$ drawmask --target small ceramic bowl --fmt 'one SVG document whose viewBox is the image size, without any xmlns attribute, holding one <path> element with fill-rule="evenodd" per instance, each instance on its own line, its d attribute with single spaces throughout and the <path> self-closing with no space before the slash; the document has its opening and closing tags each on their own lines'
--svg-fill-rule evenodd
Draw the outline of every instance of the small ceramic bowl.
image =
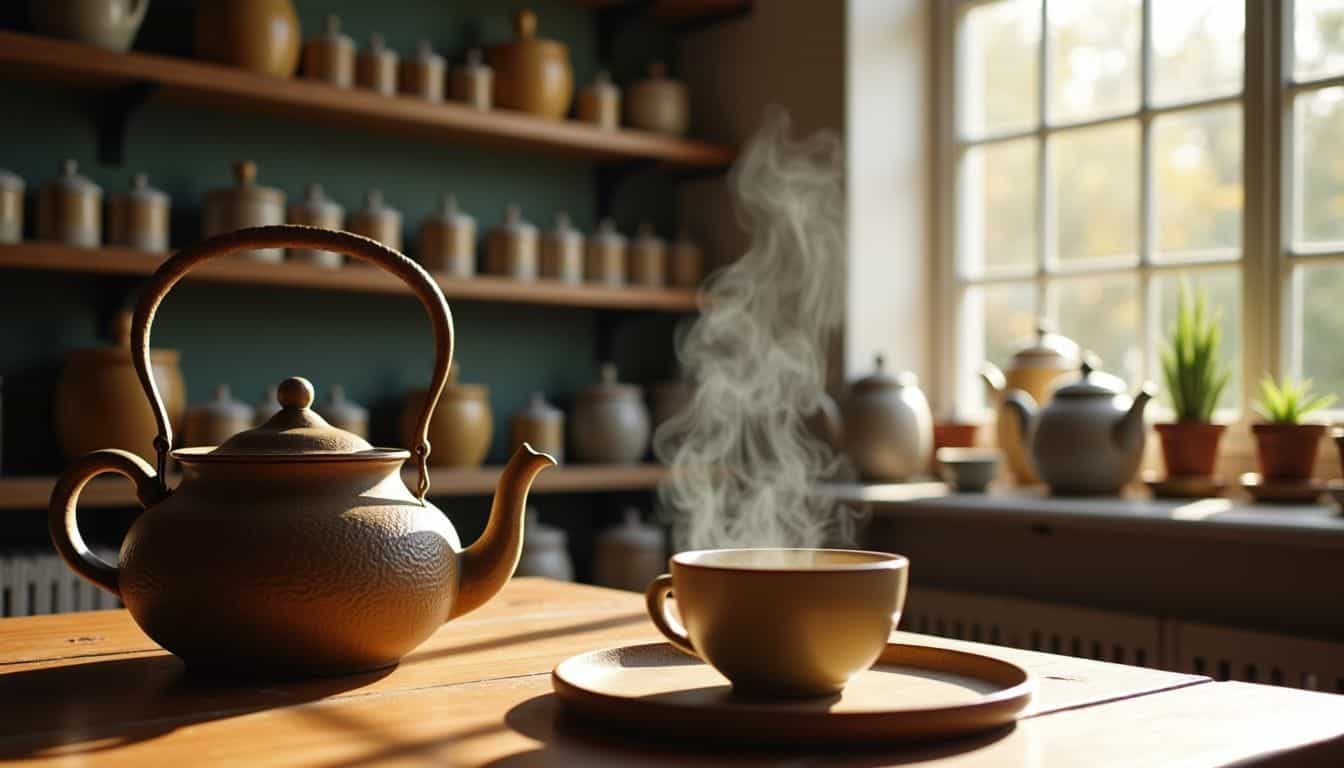
<svg viewBox="0 0 1344 768">
<path fill-rule="evenodd" d="M 980 448 L 945 447 L 938 449 L 936 455 L 944 480 L 956 491 L 966 493 L 983 493 L 997 474 L 999 456 L 996 451 Z"/>
</svg>

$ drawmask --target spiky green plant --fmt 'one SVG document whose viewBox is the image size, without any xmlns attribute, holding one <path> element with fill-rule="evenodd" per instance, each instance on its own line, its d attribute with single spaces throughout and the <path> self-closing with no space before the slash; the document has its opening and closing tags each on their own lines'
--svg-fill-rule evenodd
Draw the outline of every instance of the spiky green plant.
<svg viewBox="0 0 1344 768">
<path fill-rule="evenodd" d="M 1202 288 L 1196 293 L 1183 281 L 1178 302 L 1177 316 L 1161 356 L 1161 363 L 1167 392 L 1178 422 L 1209 422 L 1231 377 L 1231 369 L 1222 363 L 1219 352 L 1221 341 L 1221 311 L 1210 311 L 1206 293 Z"/>
<path fill-rule="evenodd" d="M 1272 376 L 1266 376 L 1260 383 L 1260 396 L 1254 406 L 1255 410 L 1270 423 L 1281 424 L 1300 424 L 1305 417 L 1311 413 L 1330 406 L 1336 401 L 1336 396 L 1332 394 L 1311 397 L 1312 381 L 1308 379 L 1298 382 L 1289 377 L 1283 377 L 1277 384 Z"/>
</svg>

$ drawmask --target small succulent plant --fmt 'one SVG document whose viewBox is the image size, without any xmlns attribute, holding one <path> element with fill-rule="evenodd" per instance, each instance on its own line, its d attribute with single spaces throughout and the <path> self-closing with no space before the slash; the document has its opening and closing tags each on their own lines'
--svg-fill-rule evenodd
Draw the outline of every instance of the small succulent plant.
<svg viewBox="0 0 1344 768">
<path fill-rule="evenodd" d="M 1231 369 L 1220 360 L 1221 331 L 1220 327 L 1221 313 L 1209 309 L 1207 297 L 1203 290 L 1194 293 L 1187 283 L 1182 283 L 1176 316 L 1160 359 L 1167 392 L 1178 422 L 1209 422 L 1231 377 Z"/>
<path fill-rule="evenodd" d="M 1254 406 L 1255 410 L 1270 423 L 1279 424 L 1300 424 L 1307 415 L 1318 410 L 1327 408 L 1336 401 L 1335 395 L 1329 394 L 1312 397 L 1312 383 L 1310 379 L 1296 381 L 1290 377 L 1286 377 L 1276 382 L 1272 376 L 1266 376 L 1260 383 L 1260 396 Z"/>
</svg>

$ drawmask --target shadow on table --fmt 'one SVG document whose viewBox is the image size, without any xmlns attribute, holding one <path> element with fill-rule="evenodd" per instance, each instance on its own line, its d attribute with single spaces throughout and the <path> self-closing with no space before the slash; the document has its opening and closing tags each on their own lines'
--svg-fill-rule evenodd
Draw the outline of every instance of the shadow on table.
<svg viewBox="0 0 1344 768">
<path fill-rule="evenodd" d="M 139 656 L 81 660 L 73 663 L 5 673 L 0 666 L 0 697 L 5 713 L 0 720 L 0 762 L 22 758 L 68 756 L 95 753 L 158 737 L 184 727 L 307 702 L 363 687 L 389 674 L 394 667 L 355 675 L 274 682 L 189 671 L 177 657 L 162 653 Z"/>
<path fill-rule="evenodd" d="M 894 746 L 882 745 L 834 747 L 778 746 L 749 747 L 701 742 L 691 743 L 626 731 L 582 719 L 566 712 L 555 694 L 545 694 L 520 703 L 507 713 L 505 722 L 514 732 L 543 743 L 540 748 L 507 756 L 489 764 L 493 768 L 529 768 L 533 766 L 627 764 L 683 766 L 693 759 L 749 765 L 775 765 L 807 753 L 826 754 L 827 764 L 864 768 L 880 766 L 897 766 L 950 757 L 984 748 L 1011 735 L 1017 726 L 1011 725 L 977 735 L 950 740 Z"/>
</svg>

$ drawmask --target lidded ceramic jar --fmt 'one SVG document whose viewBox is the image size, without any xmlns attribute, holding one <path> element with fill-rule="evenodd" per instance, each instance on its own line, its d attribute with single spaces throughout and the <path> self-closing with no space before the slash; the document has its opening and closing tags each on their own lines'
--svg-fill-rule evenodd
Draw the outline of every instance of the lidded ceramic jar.
<svg viewBox="0 0 1344 768">
<path fill-rule="evenodd" d="M 328 15 L 325 20 L 324 34 L 307 40 L 303 45 L 301 70 L 304 78 L 326 82 L 341 88 L 351 88 L 354 82 L 355 58 L 356 54 L 354 40 L 340 32 L 340 18 L 335 15 Z"/>
<path fill-rule="evenodd" d="M 588 282 L 598 283 L 615 286 L 623 285 L 626 279 L 627 249 L 627 239 L 617 231 L 614 222 L 609 218 L 604 218 L 599 223 L 598 227 L 587 241 L 585 265 L 585 277 Z"/>
<path fill-rule="evenodd" d="M 405 58 L 401 63 L 398 87 L 403 92 L 433 103 L 442 102 L 444 98 L 446 65 L 443 57 L 434 52 L 429 40 L 419 40 L 415 55 Z"/>
<path fill-rule="evenodd" d="M 581 233 L 572 226 L 567 213 L 562 212 L 557 214 L 554 227 L 543 235 L 541 247 L 541 276 L 569 283 L 582 283 L 584 274 L 584 239 Z"/>
<path fill-rule="evenodd" d="M 305 190 L 304 198 L 290 206 L 288 210 L 288 223 L 315 227 L 331 230 L 342 230 L 344 225 L 344 208 L 326 196 L 322 186 L 316 183 L 310 183 Z M 340 267 L 345 259 L 342 254 L 330 251 L 301 248 L 290 248 L 287 252 L 290 260 L 297 262 L 332 268 Z"/>
<path fill-rule="evenodd" d="M 382 36 L 376 33 L 370 36 L 369 46 L 357 53 L 355 69 L 355 81 L 357 86 L 388 96 L 397 94 L 398 54 L 386 46 Z"/>
<path fill-rule="evenodd" d="M 454 277 L 472 277 L 476 271 L 475 247 L 476 233 L 476 223 L 474 218 L 459 210 L 455 195 L 444 195 L 439 211 L 428 216 L 422 221 L 419 232 L 420 261 L 426 269 L 444 273 Z"/>
<path fill-rule="evenodd" d="M 262 397 L 253 404 L 253 426 L 259 426 L 265 423 L 273 416 L 281 411 L 282 407 L 278 400 L 278 389 L 275 385 L 264 390 Z"/>
<path fill-rule="evenodd" d="M 221 445 L 235 434 L 252 428 L 255 414 L 252 407 L 233 398 L 228 384 L 221 384 L 216 387 L 214 397 L 211 401 L 191 407 L 187 411 L 182 446 L 187 447 Z"/>
<path fill-rule="evenodd" d="M 630 284 L 654 287 L 660 287 L 666 284 L 667 258 L 667 248 L 665 242 L 656 236 L 650 223 L 642 222 L 629 250 L 629 280 Z"/>
<path fill-rule="evenodd" d="M 388 247 L 399 252 L 403 251 L 402 234 L 402 216 L 398 210 L 385 204 L 381 190 L 373 189 L 366 194 L 364 207 L 351 213 L 348 224 L 348 231 L 377 241 Z"/>
<path fill-rule="evenodd" d="M 234 163 L 235 186 L 210 190 L 205 197 L 203 236 L 207 238 L 244 228 L 268 225 L 283 224 L 285 219 L 285 194 L 277 189 L 256 184 L 257 166 L 252 160 Z M 238 252 L 238 256 L 266 262 L 278 263 L 283 261 L 284 253 L 279 247 Z"/>
<path fill-rule="evenodd" d="M 1038 482 L 1038 477 L 1028 449 L 1027 435 L 1020 433 L 1019 422 L 1004 411 L 1004 397 L 1014 390 L 1024 391 L 1036 404 L 1045 405 L 1057 380 L 1076 371 L 1080 361 L 1079 345 L 1067 337 L 1051 332 L 1048 324 L 1043 319 L 1037 326 L 1034 338 L 1023 343 L 1013 355 L 1006 370 L 1000 371 L 994 364 L 986 362 L 982 367 L 981 374 L 990 391 L 990 396 L 998 411 L 996 426 L 998 447 L 1003 453 L 1010 472 L 1019 484 L 1030 484 Z"/>
<path fill-rule="evenodd" d="M 201 58 L 271 76 L 290 77 L 295 71 L 301 50 L 301 31 L 298 17 L 291 0 L 229 0 L 229 2 L 203 2 L 196 5 L 194 36 L 196 54 Z"/>
<path fill-rule="evenodd" d="M 507 276 L 521 280 L 535 280 L 538 274 L 538 232 L 535 226 L 523 219 L 518 205 L 511 205 L 507 207 L 504 221 L 497 227 L 491 230 L 487 237 L 486 272 L 495 275 Z"/>
<path fill-rule="evenodd" d="M 0 169 L 0 243 L 10 244 L 20 242 L 23 234 L 24 199 L 25 184 L 22 178 L 10 172 Z"/>
<path fill-rule="evenodd" d="M 874 373 L 853 383 L 843 404 L 843 427 L 847 452 L 864 480 L 879 482 L 902 482 L 912 479 L 927 468 L 932 448 L 932 417 L 928 403 L 913 373 L 906 372 L 893 376 L 886 371 L 883 357 L 877 354 Z"/>
<path fill-rule="evenodd" d="M 640 387 L 618 382 L 616 365 L 608 363 L 601 367 L 600 380 L 579 394 L 575 402 L 573 415 L 570 421 L 571 444 L 574 458 L 580 462 L 630 464 L 641 462 L 648 450 L 651 427 L 649 413 Z"/>
<path fill-rule="evenodd" d="M 76 349 L 66 352 L 64 366 L 57 383 L 54 398 L 54 425 L 59 443 L 66 458 L 73 460 L 100 448 L 114 447 L 130 451 L 152 463 L 157 459 L 153 444 L 157 430 L 154 416 L 133 365 L 130 344 L 131 316 L 129 312 L 120 312 L 115 319 L 112 345 Z M 179 366 L 178 351 L 155 347 L 151 352 L 151 367 L 171 423 L 175 429 L 182 429 L 186 404 L 186 388 Z"/>
<path fill-rule="evenodd" d="M 619 127 L 621 103 L 620 90 L 613 82 L 608 71 L 602 70 L 597 73 L 593 83 L 581 90 L 578 97 L 578 116 L 581 121 L 595 124 L 604 129 L 615 129 Z"/>
<path fill-rule="evenodd" d="M 129 49 L 140 27 L 149 4 L 148 0 L 30 0 L 29 15 L 36 30 L 44 35 L 71 39 L 89 45 L 123 53 Z"/>
<path fill-rule="evenodd" d="M 704 264 L 703 253 L 699 245 L 689 238 L 688 234 L 683 228 L 670 249 L 670 285 L 682 288 L 694 288 L 699 286 L 704 276 Z"/>
<path fill-rule="evenodd" d="M 543 393 L 539 391 L 532 393 L 527 404 L 512 416 L 510 424 L 511 444 L 515 448 L 525 443 L 530 444 L 534 449 L 549 454 L 558 462 L 563 463 L 564 453 L 564 431 L 565 419 L 563 411 L 547 402 Z"/>
<path fill-rule="evenodd" d="M 661 62 L 654 62 L 649 65 L 648 77 L 629 86 L 627 90 L 625 111 L 627 124 L 638 129 L 679 136 L 686 135 L 689 123 L 689 97 L 685 83 L 667 77 L 665 65 Z"/>
<path fill-rule="evenodd" d="M 369 438 L 369 413 L 367 409 L 347 398 L 343 386 L 334 384 L 325 400 L 314 409 L 332 426 L 364 438 Z"/>
<path fill-rule="evenodd" d="M 470 106 L 483 111 L 490 110 L 493 105 L 494 70 L 483 62 L 482 50 L 473 48 L 468 51 L 463 65 L 454 69 L 451 78 L 451 96 L 454 100 L 464 102 Z"/>
<path fill-rule="evenodd" d="M 557 41 L 536 37 L 537 17 L 531 10 L 519 10 L 514 17 L 515 40 L 491 46 L 486 56 L 494 72 L 494 101 L 503 107 L 520 110 L 551 119 L 562 119 L 568 111 L 573 92 L 573 78 L 567 46 Z"/>
<path fill-rule="evenodd" d="M 76 247 L 95 248 L 100 245 L 102 230 L 102 190 L 98 185 L 78 173 L 77 162 L 68 158 L 62 163 L 60 175 L 43 186 L 40 190 L 38 204 L 38 239 L 59 242 Z"/>
<path fill-rule="evenodd" d="M 147 175 L 139 172 L 133 178 L 130 190 L 110 196 L 108 207 L 107 240 L 109 244 L 129 247 L 148 252 L 163 253 L 169 249 L 170 198 L 167 194 L 150 186 Z"/>
<path fill-rule="evenodd" d="M 568 552 L 567 535 L 563 529 L 542 522 L 537 509 L 529 507 L 526 512 L 523 537 L 523 549 L 513 576 L 547 578 L 562 581 L 572 581 L 574 577 L 573 563 Z"/>
<path fill-rule="evenodd" d="M 449 373 L 449 377 L 429 426 L 429 440 L 431 447 L 429 463 L 436 466 L 457 467 L 476 467 L 483 463 L 490 447 L 493 427 L 488 388 L 483 385 L 458 383 L 458 365 L 454 361 Z M 408 436 L 413 434 L 416 419 L 423 409 L 425 390 L 411 390 L 401 420 L 402 435 Z"/>
<path fill-rule="evenodd" d="M 667 560 L 665 533 L 661 527 L 643 522 L 638 508 L 630 507 L 625 509 L 622 523 L 599 534 L 595 542 L 593 579 L 597 585 L 643 593 L 651 581 L 666 570 Z"/>
</svg>

